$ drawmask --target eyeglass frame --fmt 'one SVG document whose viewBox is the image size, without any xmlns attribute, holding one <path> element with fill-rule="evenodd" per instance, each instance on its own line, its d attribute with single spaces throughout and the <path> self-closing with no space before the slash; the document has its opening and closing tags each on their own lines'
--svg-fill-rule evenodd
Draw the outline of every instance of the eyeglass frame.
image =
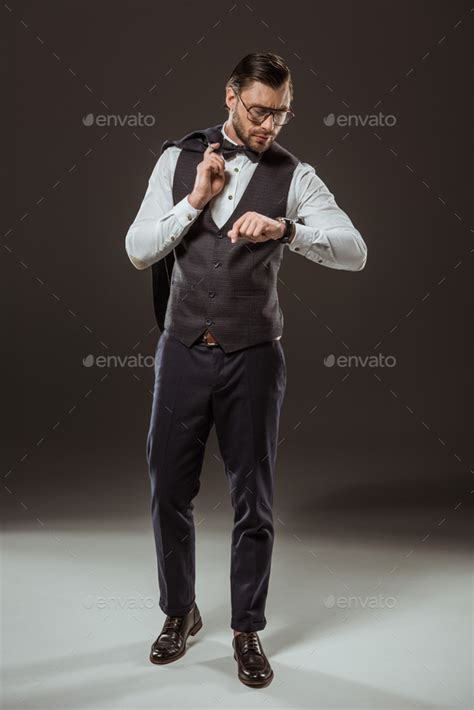
<svg viewBox="0 0 474 710">
<path fill-rule="evenodd" d="M 237 97 L 242 103 L 247 112 L 247 117 L 250 121 L 256 125 L 260 125 L 267 119 L 269 115 L 272 115 L 274 124 L 279 126 L 283 126 L 288 124 L 295 116 L 294 111 L 290 108 L 286 110 L 286 114 L 290 114 L 290 118 L 284 123 L 277 123 L 274 114 L 282 110 L 283 109 L 273 109 L 261 106 L 257 104 L 253 104 L 248 108 L 238 92 L 234 91 Z M 255 121 L 249 118 L 249 110 L 252 108 L 259 108 L 265 110 L 268 114 L 259 122 Z"/>
</svg>

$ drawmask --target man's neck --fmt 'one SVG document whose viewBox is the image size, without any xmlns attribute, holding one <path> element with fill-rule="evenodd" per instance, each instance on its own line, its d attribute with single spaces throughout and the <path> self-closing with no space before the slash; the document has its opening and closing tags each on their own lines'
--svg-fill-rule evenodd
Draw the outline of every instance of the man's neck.
<svg viewBox="0 0 474 710">
<path fill-rule="evenodd" d="M 229 120 L 226 120 L 222 127 L 223 132 L 226 137 L 232 142 L 238 145 L 244 145 L 244 143 L 240 140 L 235 132 L 231 123 Z"/>
</svg>

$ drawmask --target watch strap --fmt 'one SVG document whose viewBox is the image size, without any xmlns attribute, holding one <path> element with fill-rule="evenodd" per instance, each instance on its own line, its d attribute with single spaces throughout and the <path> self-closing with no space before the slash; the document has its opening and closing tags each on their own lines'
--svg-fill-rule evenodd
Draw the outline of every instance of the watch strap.
<svg viewBox="0 0 474 710">
<path fill-rule="evenodd" d="M 276 241 L 283 243 L 289 243 L 293 232 L 294 221 L 289 219 L 285 217 L 278 217 L 277 220 L 285 224 L 285 230 L 283 236 Z"/>
</svg>

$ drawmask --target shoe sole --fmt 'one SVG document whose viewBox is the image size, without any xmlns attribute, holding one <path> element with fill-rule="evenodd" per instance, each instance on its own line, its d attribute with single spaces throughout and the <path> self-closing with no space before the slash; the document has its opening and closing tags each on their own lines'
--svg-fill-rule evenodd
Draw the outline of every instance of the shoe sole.
<svg viewBox="0 0 474 710">
<path fill-rule="evenodd" d="M 239 680 L 245 685 L 249 687 L 256 687 L 254 688 L 264 687 L 268 686 L 272 681 L 274 677 L 273 669 L 270 676 L 266 680 L 262 682 L 245 680 L 238 674 Z M 238 663 L 238 658 L 234 652 L 234 658 Z"/>
<path fill-rule="evenodd" d="M 181 652 L 175 656 L 171 658 L 160 660 L 153 659 L 151 652 L 149 658 L 150 662 L 156 665 L 161 665 L 170 663 L 180 659 L 186 654 L 187 638 Z M 202 627 L 203 626 L 202 619 L 201 618 L 189 632 L 189 635 L 195 636 Z"/>
</svg>

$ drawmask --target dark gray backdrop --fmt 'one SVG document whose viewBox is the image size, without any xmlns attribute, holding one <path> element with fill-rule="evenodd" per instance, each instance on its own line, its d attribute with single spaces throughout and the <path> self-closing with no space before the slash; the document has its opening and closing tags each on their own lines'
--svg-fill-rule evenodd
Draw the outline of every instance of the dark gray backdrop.
<svg viewBox="0 0 474 710">
<path fill-rule="evenodd" d="M 468 3 L 394 2 L 274 3 L 174 2 L 10 2 L 1 10 L 12 58 L 9 67 L 12 92 L 4 105 L 7 147 L 16 149 L 16 163 L 6 174 L 14 195 L 3 202 L 3 281 L 7 315 L 3 331 L 4 369 L 3 478 L 4 515 L 9 525 L 32 529 L 62 520 L 147 520 L 149 496 L 145 449 L 154 371 L 149 367 L 83 365 L 85 356 L 152 356 L 159 336 L 151 304 L 151 271 L 135 271 L 124 250 L 125 234 L 137 211 L 163 140 L 224 120 L 224 84 L 236 62 L 250 50 L 277 51 L 289 62 L 294 76 L 296 117 L 278 140 L 302 160 L 313 165 L 368 244 L 368 264 L 362 273 L 331 270 L 287 251 L 280 274 L 279 294 L 285 317 L 284 345 L 288 369 L 288 387 L 282 415 L 275 506 L 277 516 L 341 535 L 406 536 L 407 550 L 429 532 L 431 545 L 467 545 L 466 514 L 472 483 L 471 428 L 472 226 L 469 160 L 470 134 L 470 84 L 468 46 L 473 38 Z M 226 481 L 213 431 L 207 450 L 198 509 L 210 514 L 216 499 L 228 504 Z M 87 115 L 138 115 L 154 116 L 153 127 L 84 125 Z M 395 358 L 395 367 L 324 366 L 330 354 Z M 323 117 L 379 114 L 391 117 L 392 126 L 325 126 Z M 434 509 L 429 527 L 405 519 L 406 511 Z M 398 522 L 386 529 L 384 511 L 399 511 Z M 334 525 L 334 510 L 343 511 Z"/>
</svg>

